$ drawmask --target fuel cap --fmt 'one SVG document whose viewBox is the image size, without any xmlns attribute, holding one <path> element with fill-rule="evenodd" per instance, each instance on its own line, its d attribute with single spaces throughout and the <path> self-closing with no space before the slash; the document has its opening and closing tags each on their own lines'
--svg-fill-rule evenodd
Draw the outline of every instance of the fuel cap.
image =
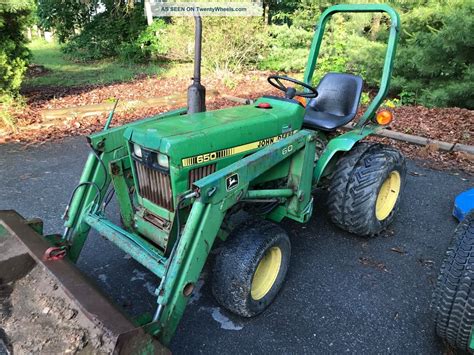
<svg viewBox="0 0 474 355">
<path fill-rule="evenodd" d="M 262 102 L 258 104 L 257 107 L 257 108 L 266 109 L 270 109 L 273 107 L 269 104 L 271 103 L 266 102 Z"/>
</svg>

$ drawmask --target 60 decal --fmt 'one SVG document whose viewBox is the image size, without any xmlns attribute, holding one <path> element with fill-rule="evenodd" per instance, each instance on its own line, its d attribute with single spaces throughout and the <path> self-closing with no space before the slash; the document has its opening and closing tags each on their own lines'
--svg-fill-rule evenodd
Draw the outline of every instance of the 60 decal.
<svg viewBox="0 0 474 355">
<path fill-rule="evenodd" d="M 294 149 L 293 145 L 290 145 L 282 149 L 282 155 L 285 155 L 291 152 L 292 150 L 293 152 L 293 147 Z"/>
</svg>

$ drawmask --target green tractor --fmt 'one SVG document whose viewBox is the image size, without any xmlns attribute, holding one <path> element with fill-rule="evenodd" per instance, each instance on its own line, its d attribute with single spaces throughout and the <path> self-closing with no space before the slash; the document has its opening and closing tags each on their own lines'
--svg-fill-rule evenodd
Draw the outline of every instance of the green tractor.
<svg viewBox="0 0 474 355">
<path fill-rule="evenodd" d="M 280 74 L 269 76 L 269 83 L 281 91 L 281 96 L 265 96 L 247 105 L 205 112 L 204 89 L 199 81 L 201 19 L 197 18 L 195 76 L 188 93 L 188 107 L 155 116 L 122 126 L 103 130 L 87 137 L 91 152 L 65 214 L 65 231 L 62 235 L 41 236 L 41 224 L 27 222 L 12 211 L 0 213 L 4 226 L 28 247 L 33 256 L 44 264 L 87 312 L 118 334 L 117 347 L 143 349 L 146 342 L 137 343 L 138 335 L 151 334 L 166 346 L 170 341 L 217 238 L 223 242 L 214 264 L 212 290 L 217 301 L 228 310 L 244 317 L 252 317 L 264 311 L 276 297 L 284 282 L 289 265 L 291 247 L 288 235 L 277 223 L 287 218 L 306 224 L 311 218 L 314 201 L 312 191 L 323 184 L 329 185 L 328 214 L 337 226 L 356 235 L 371 237 L 383 231 L 393 220 L 398 208 L 406 177 L 405 161 L 401 153 L 392 148 L 362 140 L 391 122 L 391 114 L 386 111 L 377 112 L 387 93 L 400 29 L 399 15 L 386 4 L 369 5 L 339 5 L 328 8 L 320 17 L 312 44 L 303 82 Z M 326 24 L 334 13 L 386 12 L 392 20 L 379 91 L 360 119 L 344 133 L 337 131 L 356 118 L 363 85 L 361 76 L 343 73 L 327 73 L 315 88 L 311 83 Z M 86 284 L 75 266 L 91 227 L 160 278 L 156 290 L 157 306 L 149 316 L 141 317 L 139 322 L 132 322 L 115 313 L 98 292 Z M 115 224 L 104 213 L 113 192 L 118 202 L 122 225 Z M 253 217 L 241 218 L 244 209 Z"/>
</svg>

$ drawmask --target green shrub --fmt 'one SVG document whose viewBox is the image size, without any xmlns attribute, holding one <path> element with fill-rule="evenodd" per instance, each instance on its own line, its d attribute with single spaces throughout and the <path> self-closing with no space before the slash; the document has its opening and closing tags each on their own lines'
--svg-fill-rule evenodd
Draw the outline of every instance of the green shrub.
<svg viewBox="0 0 474 355">
<path fill-rule="evenodd" d="M 96 0 L 79 1 L 75 0 L 39 0 L 37 10 L 38 24 L 42 29 L 50 31 L 54 30 L 56 38 L 58 39 L 60 43 L 65 43 L 67 40 L 75 35 L 77 30 L 80 30 L 84 24 L 89 22 L 93 14 L 100 1 Z"/>
<path fill-rule="evenodd" d="M 261 62 L 259 68 L 264 69 L 286 72 L 302 72 L 306 68 L 309 53 L 309 49 L 314 35 L 314 30 L 307 30 L 301 27 L 282 25 L 280 26 L 272 26 L 270 30 L 270 48 L 266 57 Z M 319 55 L 315 72 L 313 78 L 313 82 L 317 83 L 325 73 L 333 71 L 338 72 L 345 72 L 348 64 L 347 47 L 348 49 L 348 35 L 345 29 L 345 22 L 343 17 L 335 15 L 329 24 L 325 33 Z"/>
<path fill-rule="evenodd" d="M 146 21 L 143 15 L 143 5 L 137 4 L 132 9 L 124 10 L 118 10 L 116 9 L 108 10 L 93 17 L 91 21 L 85 24 L 80 34 L 71 37 L 63 48 L 64 52 L 73 59 L 79 61 L 87 61 L 96 60 L 118 56 L 122 48 L 122 44 L 133 43 L 146 28 Z"/>
<path fill-rule="evenodd" d="M 169 46 L 165 41 L 166 23 L 162 20 L 155 20 L 153 24 L 147 27 L 139 34 L 137 38 L 129 42 L 122 43 L 119 49 L 119 55 L 122 60 L 129 62 L 145 62 L 151 59 L 156 59 L 157 56 L 166 54 Z"/>
<path fill-rule="evenodd" d="M 5 128 L 11 131 L 15 131 L 17 122 L 16 115 L 23 111 L 26 105 L 26 103 L 23 97 L 18 95 L 14 96 L 10 94 L 2 94 L 0 97 L 0 128 Z"/>
<path fill-rule="evenodd" d="M 216 72 L 237 72 L 243 69 L 256 68 L 260 55 L 265 52 L 266 44 L 265 40 L 266 34 L 262 19 L 257 17 L 246 18 L 236 17 L 210 17 L 205 19 L 208 30 L 207 31 L 203 41 L 203 65 L 207 68 Z"/>
<path fill-rule="evenodd" d="M 266 47 L 266 31 L 261 18 L 257 17 L 204 17 L 203 22 L 204 31 L 202 49 L 203 67 L 207 69 L 224 75 L 246 69 L 254 69 L 265 53 Z M 194 22 L 192 18 L 178 17 L 173 19 L 167 29 L 166 42 L 171 44 L 168 54 L 170 59 L 181 61 L 192 61 L 194 50 Z"/>
<path fill-rule="evenodd" d="M 304 70 L 306 64 L 313 33 L 300 28 L 292 27 L 291 28 L 287 25 L 274 25 L 269 28 L 269 46 L 268 53 L 259 64 L 259 69 L 287 72 L 299 72 Z"/>
<path fill-rule="evenodd" d="M 167 55 L 170 60 L 181 62 L 188 62 L 192 60 L 194 48 L 194 22 L 192 18 L 182 17 L 176 17 L 171 19 L 171 23 L 168 25 L 165 36 L 165 43 L 170 43 L 169 49 Z M 205 30 L 203 30 L 203 41 L 205 41 L 207 33 L 209 31 L 207 24 L 207 17 L 203 21 L 203 25 L 205 26 Z"/>
<path fill-rule="evenodd" d="M 34 5 L 32 1 L 5 1 L 0 3 L 0 95 L 8 94 L 17 95 L 30 58 L 30 52 L 26 46 L 27 40 L 24 35 L 24 32 L 31 19 L 31 15 Z"/>
<path fill-rule="evenodd" d="M 474 77 L 474 71 L 472 63 L 472 56 L 474 52 L 474 18 L 472 14 L 474 10 L 474 3 L 466 1 L 453 1 L 447 6 L 420 7 L 405 16 L 405 29 L 397 59 L 393 84 L 395 92 L 402 94 L 411 101 L 428 106 L 456 106 L 474 109 L 474 95 L 472 89 L 472 84 Z"/>
<path fill-rule="evenodd" d="M 14 120 L 11 114 L 11 107 L 15 105 L 15 100 L 19 100 L 19 92 L 20 86 L 27 68 L 30 57 L 30 53 L 26 46 L 27 40 L 24 35 L 25 29 L 31 20 L 31 14 L 34 8 L 34 2 L 27 0 L 20 1 L 4 0 L 0 4 L 0 124 L 9 127 L 14 126 Z"/>
<path fill-rule="evenodd" d="M 372 87 L 379 87 L 385 56 L 386 44 L 378 41 L 371 40 L 364 36 L 356 35 L 351 35 L 348 39 L 348 44 L 346 54 L 349 59 L 346 65 L 346 71 L 362 76 L 366 85 Z"/>
</svg>

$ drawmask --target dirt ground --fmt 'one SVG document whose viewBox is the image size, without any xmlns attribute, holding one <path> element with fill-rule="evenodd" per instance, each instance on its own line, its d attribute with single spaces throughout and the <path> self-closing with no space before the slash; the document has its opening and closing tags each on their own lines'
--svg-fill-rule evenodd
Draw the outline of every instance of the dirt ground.
<svg viewBox="0 0 474 355">
<path fill-rule="evenodd" d="M 64 292 L 39 266 L 35 266 L 25 277 L 11 284 L 0 285 L 0 339 L 13 354 L 56 354 L 60 353 L 85 354 L 102 354 L 110 353 L 113 346 L 106 334 L 83 315 L 68 299 Z"/>
<path fill-rule="evenodd" d="M 86 135 L 102 129 L 108 114 L 68 119 L 52 127 L 45 124 L 41 114 L 42 110 L 104 103 L 118 99 L 126 101 L 180 94 L 186 95 L 186 89 L 190 83 L 190 79 L 173 77 L 157 78 L 143 77 L 130 82 L 111 84 L 103 86 L 87 86 L 68 88 L 47 87 L 33 88 L 26 88 L 22 91 L 27 103 L 25 110 L 16 113 L 17 121 L 17 130 L 0 133 L 0 144 L 13 141 L 36 144 L 69 136 Z M 420 106 L 401 106 L 392 109 L 395 117 L 391 127 L 395 131 L 453 143 L 474 145 L 474 111 L 458 108 L 428 108 Z M 424 161 L 427 166 L 451 170 L 463 170 L 470 173 L 474 173 L 473 155 L 457 152 L 442 152 L 432 145 L 421 147 L 384 139 L 383 141 L 396 145 L 410 158 Z M 266 94 L 280 94 L 266 82 L 266 77 L 271 73 L 261 72 L 250 72 L 235 77 L 231 83 L 212 77 L 203 79 L 203 83 L 208 90 L 216 90 L 220 93 L 245 98 L 256 98 Z M 173 107 L 155 107 L 151 108 L 139 108 L 116 113 L 112 125 L 119 125 L 166 111 Z M 223 108 L 238 105 L 237 103 L 218 96 L 207 101 L 208 110 Z"/>
</svg>

